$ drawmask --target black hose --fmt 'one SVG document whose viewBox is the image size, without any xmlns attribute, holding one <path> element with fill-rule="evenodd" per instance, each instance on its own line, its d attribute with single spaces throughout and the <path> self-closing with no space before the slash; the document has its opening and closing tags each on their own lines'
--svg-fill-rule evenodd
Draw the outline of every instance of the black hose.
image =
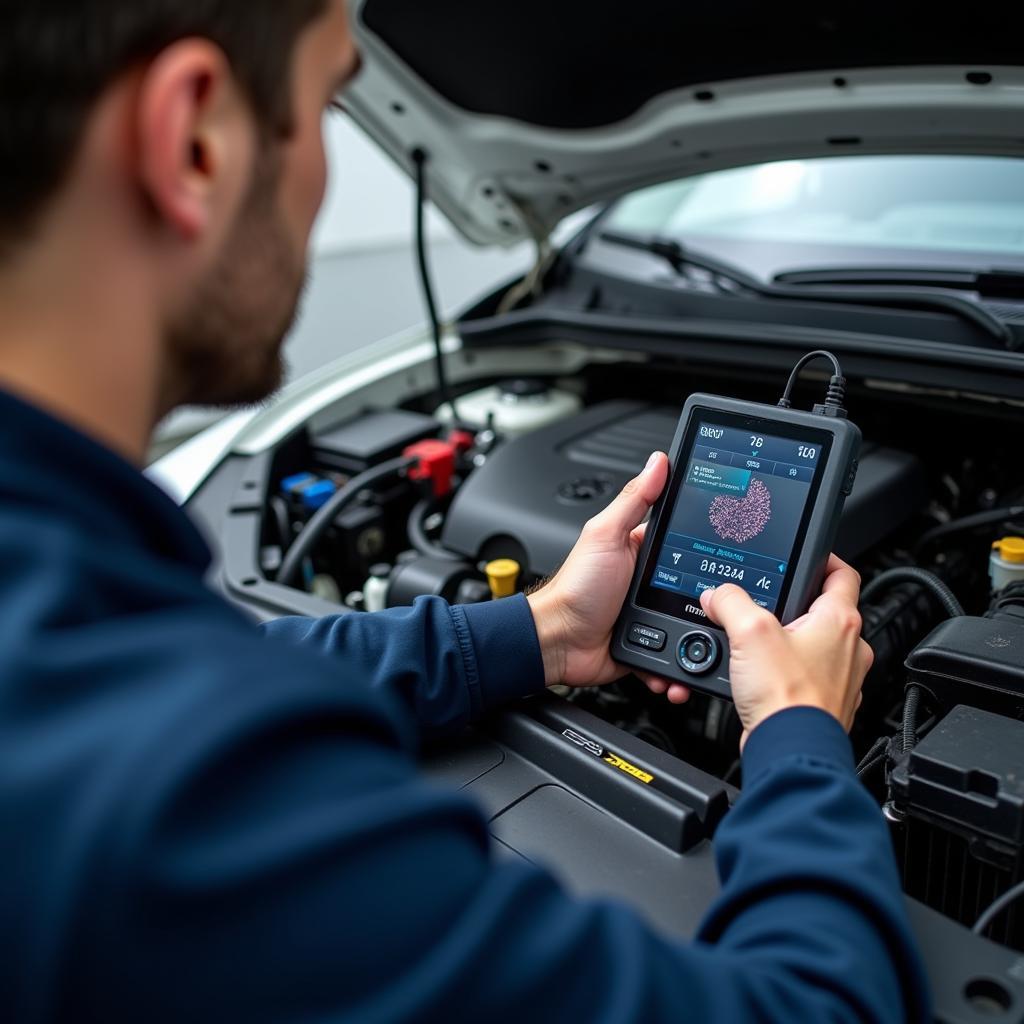
<svg viewBox="0 0 1024 1024">
<path fill-rule="evenodd" d="M 416 463 L 417 459 L 401 457 L 387 461 L 353 478 L 330 499 L 310 520 L 289 549 L 277 577 L 277 582 L 290 587 L 300 572 L 303 561 L 309 557 L 322 536 L 344 508 L 370 486 L 388 477 L 398 475 Z"/>
<path fill-rule="evenodd" d="M 1024 894 L 1024 882 L 1019 882 L 992 903 L 979 917 L 972 928 L 972 932 L 977 935 L 982 935 L 996 917 Z"/>
<path fill-rule="evenodd" d="M 436 502 L 425 498 L 414 507 L 409 517 L 407 529 L 409 540 L 415 550 L 426 557 L 458 561 L 462 560 L 460 556 L 434 543 L 427 537 L 424 526 L 425 520 L 437 510 Z"/>
<path fill-rule="evenodd" d="M 917 738 L 917 725 L 918 709 L 920 701 L 920 687 L 911 684 L 906 691 L 904 705 L 902 725 L 902 752 L 905 754 L 910 752 L 916 744 Z"/>
<path fill-rule="evenodd" d="M 275 495 L 269 499 L 269 505 L 274 517 L 276 529 L 279 536 L 282 557 L 291 544 L 293 539 L 290 514 L 286 502 L 279 496 Z"/>
<path fill-rule="evenodd" d="M 919 587 L 896 587 L 878 598 L 876 603 L 862 604 L 863 624 L 863 637 L 875 652 L 874 678 L 884 678 L 904 662 L 907 651 L 912 650 L 934 625 L 935 610 L 932 595 Z"/>
<path fill-rule="evenodd" d="M 965 615 L 963 607 L 948 586 L 935 574 L 916 567 L 904 566 L 884 571 L 864 587 L 861 594 L 861 603 L 869 603 L 880 591 L 902 583 L 911 583 L 924 587 L 936 600 L 951 618 Z"/>
<path fill-rule="evenodd" d="M 999 508 L 977 513 L 941 524 L 925 532 L 915 544 L 913 550 L 916 556 L 936 540 L 947 535 L 1020 519 L 1024 520 L 1024 506 L 1018 505 Z"/>
</svg>

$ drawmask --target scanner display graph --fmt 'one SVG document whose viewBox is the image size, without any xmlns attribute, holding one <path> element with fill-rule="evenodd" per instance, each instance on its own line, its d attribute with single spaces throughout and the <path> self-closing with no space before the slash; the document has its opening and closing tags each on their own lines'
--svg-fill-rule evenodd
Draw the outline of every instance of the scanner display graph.
<svg viewBox="0 0 1024 1024">
<path fill-rule="evenodd" d="M 712 500 L 709 510 L 709 521 L 716 534 L 723 540 L 744 543 L 762 534 L 770 522 L 772 514 L 772 499 L 770 490 L 761 480 L 754 478 L 750 482 L 746 496 L 741 499 L 725 495 L 718 495 Z"/>
<path fill-rule="evenodd" d="M 726 581 L 743 587 L 757 604 L 775 613 L 784 588 L 799 527 L 819 463 L 822 448 L 803 439 L 753 431 L 707 420 L 698 423 L 696 437 L 684 455 L 682 479 L 663 539 L 648 576 L 652 588 L 692 599 Z"/>
</svg>

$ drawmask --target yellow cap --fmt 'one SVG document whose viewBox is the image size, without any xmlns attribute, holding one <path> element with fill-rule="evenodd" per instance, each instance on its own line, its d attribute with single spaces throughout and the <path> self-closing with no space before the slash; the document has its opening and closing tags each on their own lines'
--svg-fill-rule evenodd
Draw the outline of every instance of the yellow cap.
<svg viewBox="0 0 1024 1024">
<path fill-rule="evenodd" d="M 993 544 L 993 550 L 997 551 L 1004 560 L 1011 563 L 1020 564 L 1024 564 L 1024 537 L 1010 536 L 1012 537 L 1005 537 Z"/>
<path fill-rule="evenodd" d="M 486 571 L 493 598 L 498 599 L 514 595 L 516 591 L 516 585 L 521 572 L 521 567 L 519 563 L 511 559 L 500 559 L 487 564 Z"/>
</svg>

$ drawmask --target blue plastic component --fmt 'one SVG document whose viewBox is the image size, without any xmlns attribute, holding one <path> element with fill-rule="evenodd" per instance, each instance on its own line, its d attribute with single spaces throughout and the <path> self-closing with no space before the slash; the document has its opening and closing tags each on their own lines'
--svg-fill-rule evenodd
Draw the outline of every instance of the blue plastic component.
<svg viewBox="0 0 1024 1024">
<path fill-rule="evenodd" d="M 337 487 L 329 480 L 321 480 L 304 489 L 301 493 L 301 499 L 305 507 L 311 511 L 315 511 L 324 506 L 334 495 Z"/>
<path fill-rule="evenodd" d="M 281 483 L 281 488 L 282 492 L 289 495 L 299 497 L 303 491 L 318 479 L 312 474 L 307 472 L 294 475 L 284 479 Z"/>
<path fill-rule="evenodd" d="M 336 492 L 336 486 L 331 480 L 326 480 L 311 473 L 300 473 L 284 479 L 281 483 L 281 489 L 284 494 L 291 498 L 299 500 L 307 511 L 314 512 L 324 506 Z"/>
</svg>

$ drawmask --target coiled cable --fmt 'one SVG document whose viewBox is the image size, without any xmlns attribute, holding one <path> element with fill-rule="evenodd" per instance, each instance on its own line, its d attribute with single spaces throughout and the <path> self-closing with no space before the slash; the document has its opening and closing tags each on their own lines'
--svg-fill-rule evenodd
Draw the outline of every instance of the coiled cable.
<svg viewBox="0 0 1024 1024">
<path fill-rule="evenodd" d="M 423 499 L 415 505 L 408 520 L 407 531 L 410 543 L 417 552 L 426 557 L 457 561 L 461 560 L 461 556 L 447 550 L 429 539 L 425 529 L 425 520 L 437 511 L 436 503 L 429 499 Z"/>
</svg>

